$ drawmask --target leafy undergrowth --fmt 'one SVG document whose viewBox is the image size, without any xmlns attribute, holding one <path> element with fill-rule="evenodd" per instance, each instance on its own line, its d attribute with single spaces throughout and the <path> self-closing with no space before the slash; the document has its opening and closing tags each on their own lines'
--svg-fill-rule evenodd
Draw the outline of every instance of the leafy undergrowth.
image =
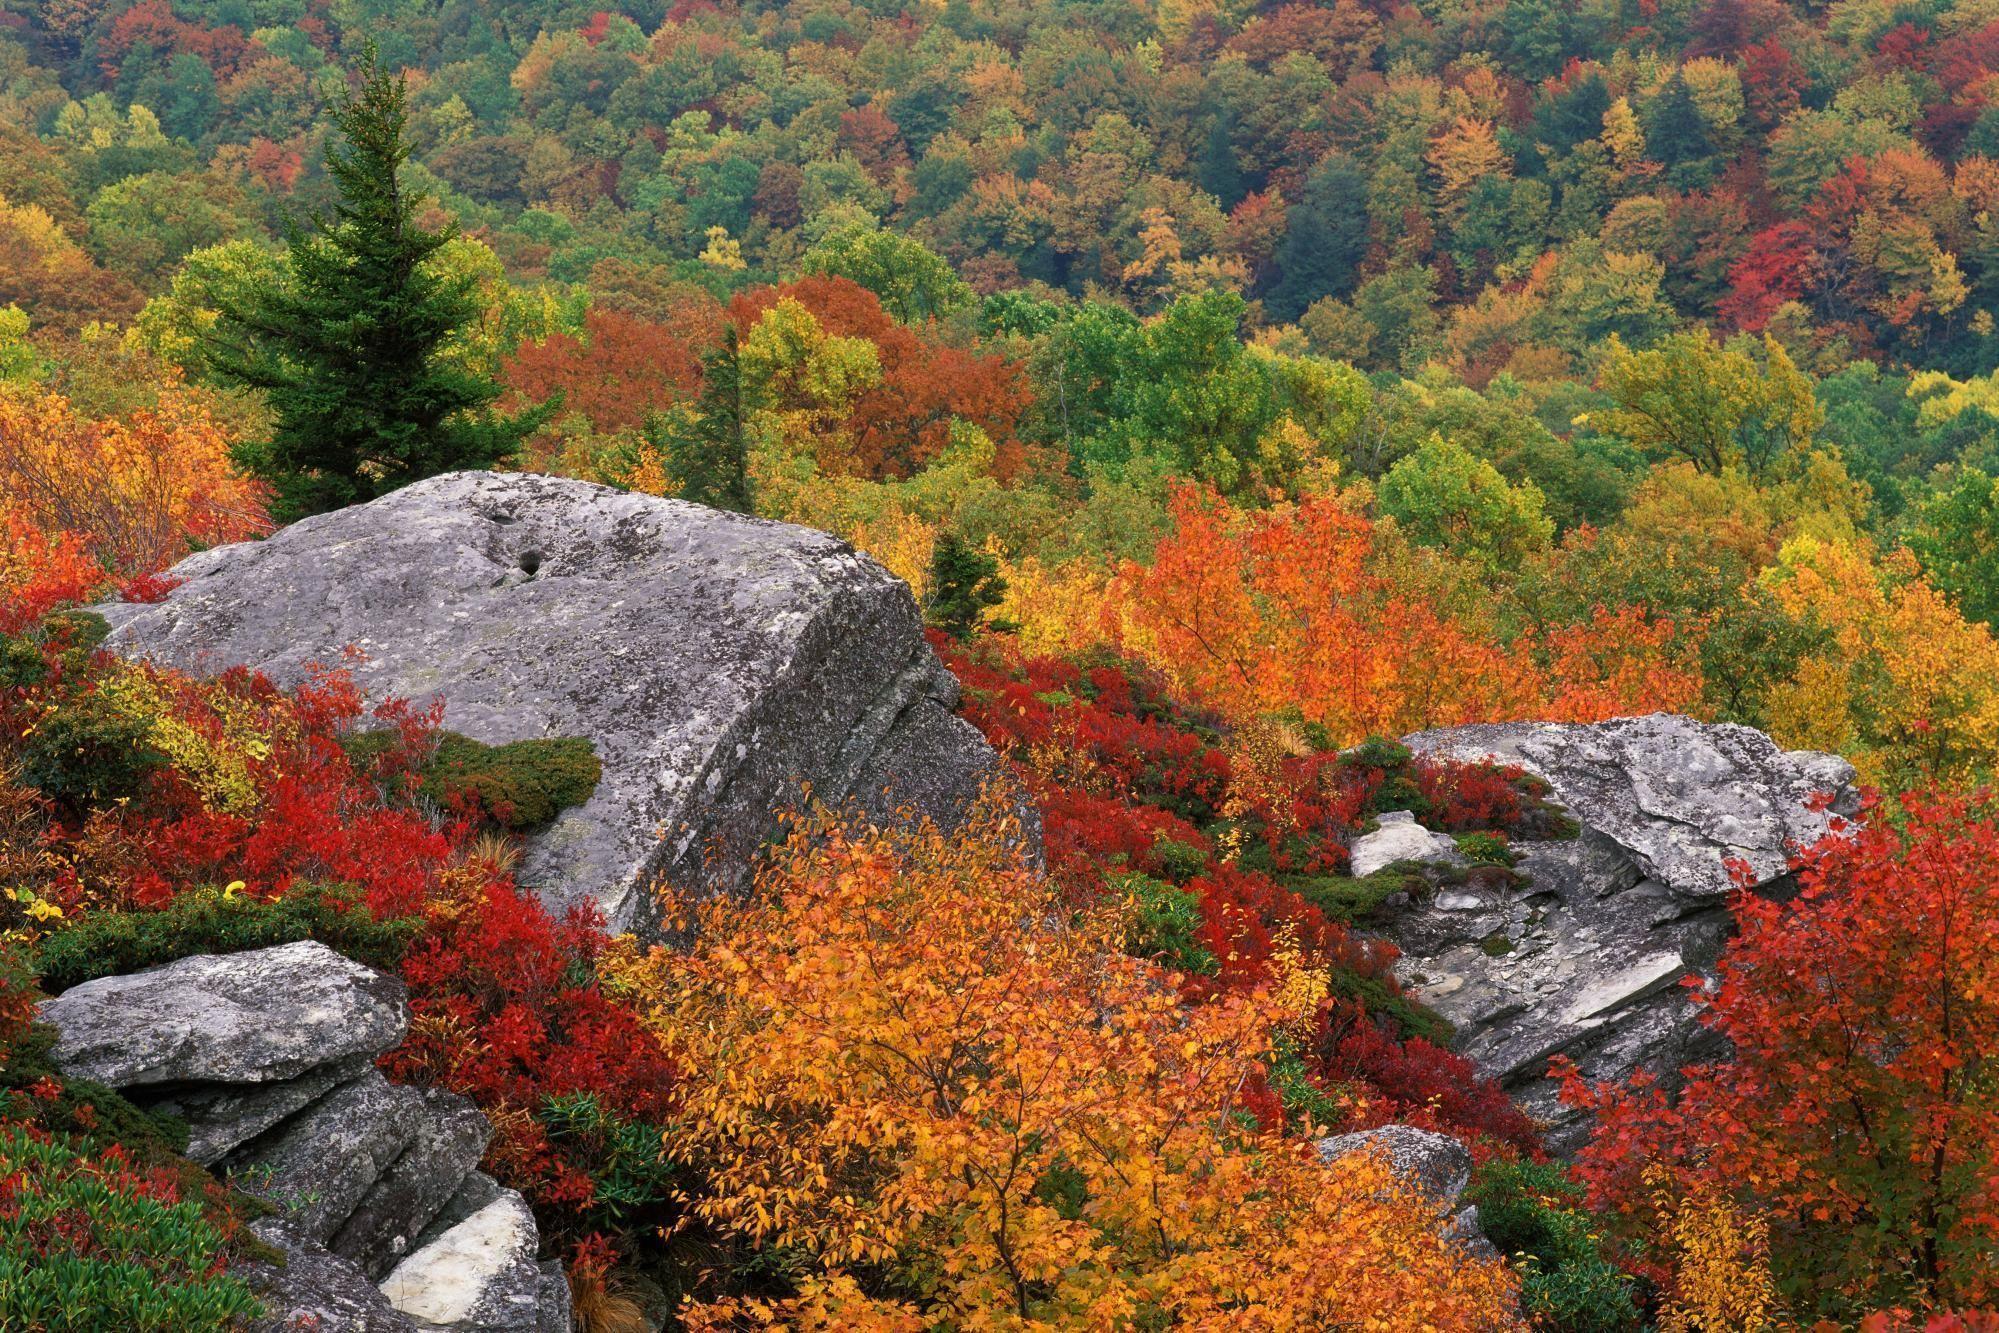
<svg viewBox="0 0 1999 1333">
<path fill-rule="evenodd" d="M 0 942 L 0 1327 L 75 1333 L 102 1328 L 109 1312 L 116 1312 L 118 1327 L 167 1333 L 221 1333 L 260 1308 L 248 1286 L 227 1272 L 231 1264 L 269 1254 L 244 1227 L 262 1208 L 254 1201 L 233 1193 L 181 1156 L 185 1133 L 175 1121 L 145 1113 L 102 1084 L 61 1076 L 48 1059 L 55 1032 L 31 1021 L 39 990 L 15 943 Z"/>
<path fill-rule="evenodd" d="M 524 749 L 473 747 L 439 737 L 436 716 L 391 703 L 370 711 L 344 676 L 328 672 L 289 692 L 242 670 L 203 682 L 94 651 L 102 622 L 71 612 L 31 619 L 14 612 L 0 646 L 0 923 L 37 963 L 49 989 L 198 952 L 252 948 L 310 936 L 401 974 L 410 989 L 410 1036 L 383 1061 L 392 1077 L 444 1086 L 477 1100 L 496 1126 L 486 1167 L 535 1201 L 551 1236 L 572 1241 L 599 1229 L 640 1233 L 670 1218 L 667 1171 L 633 1172 L 626 1161 L 635 1138 L 659 1143 L 673 1102 L 674 1073 L 629 1009 L 604 995 L 593 967 L 606 935 L 587 913 L 556 919 L 508 876 L 512 852 L 493 826 L 545 819 L 595 785 L 596 758 L 573 742 Z"/>
<path fill-rule="evenodd" d="M 1408 809 L 1427 827 L 1482 840 L 1465 875 L 1508 878 L 1506 840 L 1562 836 L 1570 831 L 1537 780 L 1515 768 L 1425 760 L 1392 742 L 1372 741 L 1344 753 L 1314 744 L 1313 728 L 1231 731 L 1218 717 L 1178 706 L 1141 670 L 1107 659 L 1086 663 L 1023 656 L 1004 638 L 985 636 L 968 645 L 939 634 L 932 640 L 964 684 L 964 714 L 1010 759 L 1040 808 L 1050 875 L 1073 905 L 1122 898 L 1131 906 L 1125 949 L 1178 968 L 1183 993 L 1196 1000 L 1260 987 L 1301 966 L 1322 979 L 1327 994 L 1301 1033 L 1287 1038 L 1260 1079 L 1254 1109 L 1271 1123 L 1305 1121 L 1343 1130 L 1403 1121 L 1464 1136 L 1480 1157 L 1538 1152 L 1536 1128 L 1501 1091 L 1448 1049 L 1449 1025 L 1402 992 L 1393 975 L 1394 948 L 1355 929 L 1379 920 L 1393 894 L 1431 892 L 1435 878 L 1398 867 L 1358 880 L 1348 874 L 1350 844 L 1383 811 Z"/>
</svg>

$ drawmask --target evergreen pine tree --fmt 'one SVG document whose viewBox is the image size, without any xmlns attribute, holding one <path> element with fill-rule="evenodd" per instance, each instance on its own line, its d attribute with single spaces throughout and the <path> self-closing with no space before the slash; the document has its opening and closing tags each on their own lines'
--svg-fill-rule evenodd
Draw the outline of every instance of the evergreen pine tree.
<svg viewBox="0 0 1999 1333">
<path fill-rule="evenodd" d="M 746 513 L 754 512 L 748 469 L 745 401 L 741 374 L 738 330 L 728 323 L 717 346 L 703 356 L 703 386 L 692 411 L 679 411 L 648 421 L 648 440 L 663 453 L 668 475 L 678 483 L 678 497 L 712 507 Z"/>
<path fill-rule="evenodd" d="M 208 350 L 211 366 L 226 380 L 263 390 L 274 419 L 269 435 L 238 446 L 237 463 L 274 486 L 276 514 L 289 519 L 372 498 L 422 478 L 458 468 L 484 468 L 509 457 L 548 414 L 546 407 L 511 416 L 492 410 L 501 387 L 450 354 L 449 342 L 481 314 L 472 275 L 446 273 L 434 262 L 457 229 L 426 230 L 415 221 L 426 196 L 405 188 L 399 173 L 410 154 L 404 81 L 383 71 L 370 48 L 359 87 L 335 115 L 342 144 L 329 145 L 326 163 L 340 195 L 333 214 L 288 227 L 288 275 L 224 300 Z"/>
<path fill-rule="evenodd" d="M 982 623 L 986 610 L 1002 601 L 1007 585 L 998 573 L 998 561 L 991 555 L 970 546 L 954 534 L 946 533 L 937 538 L 930 569 L 930 590 L 927 600 L 930 622 L 955 638 L 966 639 Z"/>
<path fill-rule="evenodd" d="M 1650 108 L 1645 127 L 1645 138 L 1649 156 L 1666 167 L 1668 178 L 1682 188 L 1692 188 L 1705 183 L 1707 160 L 1715 150 L 1707 126 L 1682 75 L 1675 73 Z"/>
</svg>

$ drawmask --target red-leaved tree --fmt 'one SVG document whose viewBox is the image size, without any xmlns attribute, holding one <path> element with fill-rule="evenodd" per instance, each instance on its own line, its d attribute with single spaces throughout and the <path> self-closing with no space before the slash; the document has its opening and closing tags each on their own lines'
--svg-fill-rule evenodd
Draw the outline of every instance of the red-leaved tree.
<svg viewBox="0 0 1999 1333">
<path fill-rule="evenodd" d="M 1595 1110 L 1601 1121 L 1582 1168 L 1597 1198 L 1624 1214 L 1641 1240 L 1652 1228 L 1660 1168 L 1686 1193 L 1718 1189 L 1768 1220 L 1772 1268 L 1785 1297 L 1802 1308 L 1848 1317 L 1887 1306 L 1970 1307 L 1999 1298 L 1999 1272 L 1990 1259 L 1999 1240 L 1999 1083 L 1989 1062 L 1999 1043 L 1999 812 L 1985 793 L 1904 797 L 1896 814 L 1871 804 L 1858 827 L 1841 827 L 1798 859 L 1799 895 L 1785 904 L 1743 893 L 1734 904 L 1741 929 L 1710 987 L 1693 991 L 1707 1024 L 1733 1043 L 1733 1058 L 1691 1069 L 1677 1099 L 1644 1080 L 1627 1088 L 1587 1088 L 1569 1068 L 1567 1096 Z"/>
</svg>

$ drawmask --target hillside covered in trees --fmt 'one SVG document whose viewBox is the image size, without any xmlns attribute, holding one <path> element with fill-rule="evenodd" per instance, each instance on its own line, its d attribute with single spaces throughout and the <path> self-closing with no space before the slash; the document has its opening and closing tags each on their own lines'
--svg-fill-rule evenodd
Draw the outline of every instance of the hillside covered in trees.
<svg viewBox="0 0 1999 1333">
<path fill-rule="evenodd" d="M 113 1252 L 21 1212 L 12 1182 L 40 1175 L 51 1217 L 157 1208 L 187 1299 L 160 1326 L 229 1328 L 248 1297 L 201 1285 L 243 1259 L 238 1201 L 170 1175 L 173 1155 L 45 1065 L 32 1000 L 127 966 L 309 934 L 404 976 L 418 1021 L 385 1070 L 472 1098 L 497 1126 L 485 1168 L 528 1197 L 595 1333 L 641 1318 L 638 1283 L 684 1327 L 1317 1327 L 1619 1329 L 1985 1329 L 1999 1313 L 1999 1099 L 1986 1066 L 1999 1026 L 1999 225 L 1999 6 L 1977 0 L 1506 0 L 1502 3 L 714 0 L 0 0 L 0 1052 L 0 1327 L 84 1328 L 7 1274 Z M 109 658 L 79 605 L 169 597 L 181 558 L 463 468 L 546 473 L 832 531 L 908 581 L 976 725 L 1038 808 L 1046 870 L 1025 866 L 1000 815 L 958 836 L 873 830 L 786 843 L 750 898 L 665 952 L 543 908 L 509 840 L 590 791 L 467 753 L 417 701 L 364 700 L 338 672 L 293 690 L 233 675 L 205 681 Z M 1842 755 L 1867 791 L 1799 861 L 1795 903 L 1747 893 L 1695 1003 L 1726 1054 L 1675 1079 L 1609 1087 L 1557 1068 L 1595 1134 L 1572 1162 L 1462 1054 L 1377 938 L 1391 904 L 1440 885 L 1350 873 L 1352 844 L 1405 808 L 1497 887 L 1563 820 L 1521 769 L 1413 755 L 1396 737 L 1483 722 L 1594 722 L 1661 711 L 1760 729 L 1784 749 Z M 1413 1123 L 1464 1139 L 1497 1257 L 1465 1257 L 1369 1163 L 1307 1170 L 1305 1136 Z M 916 1026 L 942 1044 L 920 1097 L 866 1061 Z M 953 1062 L 991 1039 L 1016 1063 Z M 926 937 L 883 968 L 880 939 Z M 1067 922 L 1048 948 L 1022 922 Z"/>
</svg>

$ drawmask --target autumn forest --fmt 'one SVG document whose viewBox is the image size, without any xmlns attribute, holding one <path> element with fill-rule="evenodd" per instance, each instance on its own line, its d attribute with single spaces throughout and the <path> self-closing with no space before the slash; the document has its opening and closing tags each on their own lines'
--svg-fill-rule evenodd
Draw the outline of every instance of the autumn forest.
<svg viewBox="0 0 1999 1333">
<path fill-rule="evenodd" d="M 184 957 L 312 938 L 402 978 L 412 1019 L 386 1076 L 468 1097 L 494 1125 L 481 1169 L 532 1204 L 544 1258 L 565 1263 L 576 1329 L 1399 1329 L 1964 1331 L 1999 1321 L 1999 776 L 1999 5 L 1989 0 L 201 0 L 197 0 L 0 0 L 0 1312 L 0 1328 L 99 1329 L 112 1308 L 161 1330 L 252 1327 L 255 1209 L 120 1094 L 62 1072 L 35 1005 L 75 985 Z M 734 898 L 674 897 L 668 944 L 538 900 L 519 842 L 599 780 L 463 757 L 428 701 L 376 699 L 338 669 L 283 687 L 240 670 L 205 679 L 103 651 L 91 604 L 169 599 L 176 562 L 465 469 L 546 474 L 832 532 L 906 582 L 1008 784 L 958 828 L 861 826 L 812 809 Z M 1736 864 L 1724 939 L 1685 986 L 1702 1058 L 1605 1083 L 1557 1055 L 1536 1065 L 1587 1130 L 1565 1145 L 1459 1041 L 1387 939 L 1396 916 L 1465 884 L 1528 895 L 1519 848 L 1578 837 L 1549 784 L 1517 764 L 1411 749 L 1411 734 L 1483 723 L 1597 723 L 1663 712 L 1848 760 L 1854 789 L 1771 892 Z M 1453 1234 L 1378 1154 L 1320 1160 L 1314 1141 L 1393 1124 L 1449 1135 L 1468 1148 L 1480 1243 Z M 1406 862 L 1361 874 L 1354 848 L 1401 811 L 1456 847 L 1444 879 Z"/>
</svg>

